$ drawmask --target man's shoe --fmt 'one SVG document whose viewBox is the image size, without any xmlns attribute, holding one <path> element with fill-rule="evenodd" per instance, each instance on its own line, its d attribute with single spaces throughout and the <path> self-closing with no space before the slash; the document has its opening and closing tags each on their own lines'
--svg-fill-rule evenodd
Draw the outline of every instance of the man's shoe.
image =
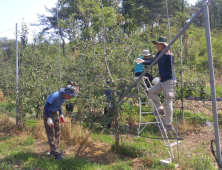
<svg viewBox="0 0 222 170">
<path fill-rule="evenodd" d="M 55 159 L 59 160 L 63 159 L 61 152 L 60 155 L 59 153 L 56 157 L 55 155 Z"/>
<path fill-rule="evenodd" d="M 173 130 L 174 129 L 173 125 L 164 125 L 164 128 L 167 130 Z"/>
<path fill-rule="evenodd" d="M 164 116 L 165 114 L 165 113 L 164 109 L 158 109 L 158 111 L 159 115 Z M 157 111 L 155 111 L 155 112 L 151 114 L 157 116 Z"/>
</svg>

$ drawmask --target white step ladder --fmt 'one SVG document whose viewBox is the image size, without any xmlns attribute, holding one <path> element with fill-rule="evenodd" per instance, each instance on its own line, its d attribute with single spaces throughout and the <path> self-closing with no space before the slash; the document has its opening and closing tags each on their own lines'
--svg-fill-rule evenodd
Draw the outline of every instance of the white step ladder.
<svg viewBox="0 0 222 170">
<path fill-rule="evenodd" d="M 164 142 L 164 144 L 170 157 L 164 160 L 160 160 L 160 163 L 166 166 L 167 165 L 169 165 L 174 159 L 174 155 L 172 149 L 172 147 L 176 145 L 181 142 L 181 141 L 170 143 L 170 141 L 168 136 L 172 136 L 170 138 L 178 138 L 177 134 L 175 129 L 174 129 L 171 131 L 167 131 L 164 127 L 164 125 L 160 115 L 154 103 L 150 97 L 148 95 L 148 90 L 149 88 L 147 87 L 146 80 L 150 85 L 151 88 L 152 86 L 148 78 L 149 77 L 143 77 L 140 82 L 139 81 L 137 85 L 139 100 L 139 118 L 138 133 L 138 137 L 143 130 L 144 130 L 147 125 L 151 124 L 157 126 L 159 129 Z M 141 119 L 144 114 L 150 114 L 155 116 L 155 121 L 153 122 L 141 122 Z M 150 112 L 142 112 L 142 106 L 143 104 L 147 104 L 147 106 L 151 108 L 152 111 Z M 145 92 L 146 100 L 147 101 L 143 102 L 141 100 L 141 94 L 140 96 L 141 90 L 144 94 Z M 139 77 L 135 77 L 136 80 Z M 174 132 L 174 136 L 173 134 Z"/>
</svg>

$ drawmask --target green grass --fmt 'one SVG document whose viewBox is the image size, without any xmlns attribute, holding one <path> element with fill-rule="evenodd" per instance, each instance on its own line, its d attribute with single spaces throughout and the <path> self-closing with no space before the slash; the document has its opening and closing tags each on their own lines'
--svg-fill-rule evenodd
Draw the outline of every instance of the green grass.
<svg viewBox="0 0 222 170">
<path fill-rule="evenodd" d="M 11 138 L 11 136 L 7 135 L 9 136 L 4 136 L 0 137 L 0 141 L 4 141 Z"/>
<path fill-rule="evenodd" d="M 16 136 L 12 137 L 10 136 L 6 136 L 8 137 L 1 138 L 0 143 L 0 151 L 1 155 L 10 155 L 11 153 L 23 151 L 32 151 L 35 145 L 34 142 L 35 144 L 35 139 L 31 137 L 28 137 L 24 140 L 23 138 Z"/>
<path fill-rule="evenodd" d="M 26 140 L 23 141 L 23 145 L 27 146 L 32 145 L 35 143 L 36 139 L 30 136 L 28 136 Z"/>
<path fill-rule="evenodd" d="M 76 158 L 73 156 L 69 156 L 65 157 L 65 159 L 59 161 L 54 159 L 54 157 L 50 157 L 42 155 L 39 155 L 35 153 L 31 152 L 25 152 L 21 151 L 19 152 L 13 152 L 10 156 L 6 157 L 5 161 L 4 161 L 0 164 L 0 168 L 3 169 L 13 169 L 14 165 L 19 163 L 19 165 L 23 167 L 25 169 L 37 169 L 58 170 L 65 170 L 69 169 L 82 170 L 96 170 L 100 169 L 107 170 L 111 169 L 115 170 L 118 169 L 131 170 L 131 167 L 127 164 L 120 160 L 111 165 L 99 164 L 95 163 L 91 163 L 85 159 Z"/>
<path fill-rule="evenodd" d="M 107 143 L 111 145 L 115 143 L 115 140 L 111 132 L 107 130 L 105 130 L 103 134 L 101 136 L 99 140 L 101 142 Z M 95 132 L 91 133 L 90 137 L 94 140 L 97 140 L 100 134 L 101 130 L 102 129 L 97 129 Z"/>
<path fill-rule="evenodd" d="M 53 158 L 46 155 L 40 155 L 34 152 L 35 144 L 36 140 L 31 136 L 23 137 L 23 138 L 15 136 L 8 136 L 0 137 L 0 151 L 2 159 L 0 161 L 0 169 L 16 169 L 15 167 L 17 165 L 23 169 L 45 169 L 54 170 L 77 169 L 98 170 L 96 169 L 107 170 L 111 169 L 116 170 L 126 170 L 136 168 L 132 166 L 134 166 L 134 162 L 130 160 L 123 160 L 129 158 L 138 158 L 142 160 L 147 159 L 151 160 L 151 164 L 145 165 L 141 162 L 140 169 L 147 169 L 157 170 L 164 169 L 164 166 L 159 164 L 159 160 L 165 158 L 169 156 L 163 143 L 162 140 L 153 140 L 141 137 L 137 137 L 132 135 L 125 135 L 128 133 L 122 131 L 121 139 L 119 148 L 116 150 L 114 146 L 115 141 L 114 137 L 112 133 L 112 129 L 108 130 L 106 128 L 104 132 L 98 141 L 112 145 L 113 150 L 112 151 L 124 158 L 122 160 L 116 159 L 116 161 L 110 164 L 103 164 L 93 163 L 84 158 L 82 159 L 75 157 L 74 155 L 64 156 L 65 159 L 58 161 Z M 204 156 L 194 156 L 189 159 L 191 169 L 198 169 L 198 167 L 205 169 L 212 169 L 212 165 L 208 157 Z M 201 124 L 208 119 L 210 122 L 212 118 L 200 113 L 201 114 L 194 114 L 190 112 L 185 111 L 186 120 L 194 124 Z M 141 135 L 148 137 L 161 137 L 160 133 L 158 128 L 152 125 L 149 125 L 142 131 Z M 97 128 L 90 136 L 93 140 L 97 140 L 101 132 L 102 128 Z M 199 155 L 204 147 L 206 147 L 204 143 L 192 153 Z M 30 122 L 26 124 L 29 127 L 35 127 L 35 120 L 31 120 Z M 155 118 L 152 116 L 147 116 L 144 120 L 152 120 Z M 182 115 L 178 109 L 178 119 L 182 119 Z M 167 169 L 174 169 L 174 164 L 173 164 Z M 133 133 L 137 134 L 137 129 L 133 129 Z M 128 117 L 128 111 L 124 113 Z M 143 109 L 147 109 L 145 106 Z M 127 121 L 123 119 L 122 121 Z M 136 110 L 136 107 L 133 109 Z"/>
<path fill-rule="evenodd" d="M 39 122 L 34 119 L 25 119 L 24 122 L 26 126 L 26 127 L 35 128 L 37 125 L 38 123 Z"/>
<path fill-rule="evenodd" d="M 185 110 L 184 112 L 185 118 L 185 120 L 190 122 L 190 123 L 195 125 L 197 124 L 201 124 L 206 121 L 207 121 L 207 120 L 212 122 L 213 121 L 213 117 L 211 116 L 207 116 L 203 113 L 197 113 L 195 114 L 191 112 Z M 182 112 L 179 110 L 177 110 L 177 119 L 180 120 L 178 119 L 182 120 Z"/>
</svg>

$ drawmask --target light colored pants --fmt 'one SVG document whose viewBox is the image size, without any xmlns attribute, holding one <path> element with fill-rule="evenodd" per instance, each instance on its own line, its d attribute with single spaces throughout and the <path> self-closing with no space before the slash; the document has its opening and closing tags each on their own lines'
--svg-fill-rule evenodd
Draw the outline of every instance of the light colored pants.
<svg viewBox="0 0 222 170">
<path fill-rule="evenodd" d="M 157 94 L 163 91 L 164 95 L 164 107 L 165 113 L 164 124 L 166 125 L 170 125 L 172 124 L 173 110 L 172 103 L 174 96 L 174 84 L 175 84 L 173 80 L 168 80 L 164 82 L 160 82 L 149 89 L 148 94 L 151 99 L 152 99 L 155 104 L 157 109 L 160 109 L 161 107 L 161 103 L 159 98 Z"/>
</svg>

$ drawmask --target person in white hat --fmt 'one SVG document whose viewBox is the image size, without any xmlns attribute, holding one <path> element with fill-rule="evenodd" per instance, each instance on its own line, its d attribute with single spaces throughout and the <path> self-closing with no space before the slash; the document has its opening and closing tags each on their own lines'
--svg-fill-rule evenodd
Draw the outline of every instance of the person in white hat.
<svg viewBox="0 0 222 170">
<path fill-rule="evenodd" d="M 60 123 L 64 123 L 65 122 L 64 117 L 62 111 L 62 105 L 65 101 L 70 99 L 74 96 L 77 96 L 78 92 L 78 86 L 74 87 L 74 86 L 69 85 L 65 88 L 61 88 L 60 91 L 53 92 L 52 94 L 48 96 L 47 100 L 46 100 L 43 112 L 44 123 L 46 132 L 48 138 L 48 142 L 50 146 L 51 152 L 50 150 L 50 155 L 54 155 L 56 159 L 61 160 L 59 159 L 63 159 L 62 154 L 64 152 L 60 152 L 59 150 L 60 136 L 61 131 L 60 128 Z M 59 121 L 58 112 L 57 114 L 58 110 L 60 114 L 60 119 Z"/>
<path fill-rule="evenodd" d="M 136 77 L 139 77 L 144 71 L 144 63 L 140 62 L 144 60 L 148 60 L 152 61 L 153 57 L 152 56 L 149 52 L 149 50 L 143 50 L 142 53 L 142 55 L 138 56 L 136 60 L 135 61 L 134 72 Z M 148 73 L 147 73 L 143 76 L 148 77 L 149 81 L 149 83 L 147 79 L 146 81 L 147 86 L 149 89 L 150 85 L 150 84 L 154 78 L 153 77 L 153 76 Z"/>
</svg>

